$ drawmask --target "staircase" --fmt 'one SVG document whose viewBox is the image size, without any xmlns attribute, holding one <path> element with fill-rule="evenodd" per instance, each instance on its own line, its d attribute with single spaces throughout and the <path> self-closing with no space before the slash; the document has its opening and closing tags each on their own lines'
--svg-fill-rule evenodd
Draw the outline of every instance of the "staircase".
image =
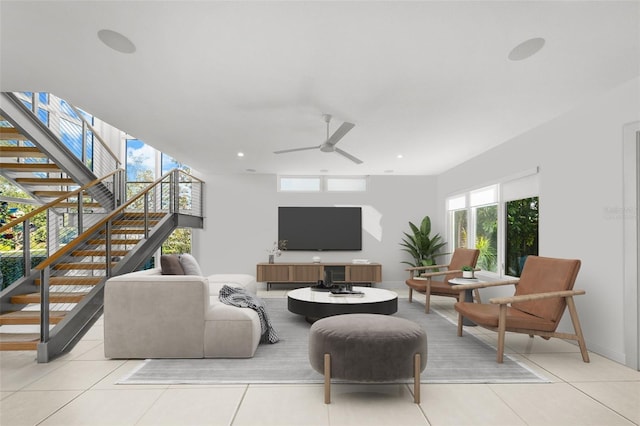
<svg viewBox="0 0 640 426">
<path fill-rule="evenodd" d="M 45 362 L 72 347 L 101 314 L 104 286 L 107 278 L 129 272 L 137 269 L 155 253 L 167 237 L 178 227 L 203 227 L 202 198 L 203 182 L 179 170 L 173 170 L 121 206 L 110 213 L 97 215 L 100 220 L 93 220 L 86 230 L 71 242 L 63 246 L 32 270 L 26 276 L 0 293 L 0 350 L 36 350 L 38 362 Z M 44 206 L 51 211 L 89 188 L 84 186 Z M 0 228 L 1 232 L 9 226 L 22 226 L 27 229 L 30 214 Z M 19 332 L 6 332 L 2 330 L 6 326 L 18 326 Z M 28 326 L 39 326 L 39 332 L 24 328 Z M 81 221 L 90 221 L 84 216 Z M 95 182 L 88 186 L 99 184 Z"/>
<path fill-rule="evenodd" d="M 0 223 L 0 232 L 20 236 L 24 276 L 0 292 L 0 350 L 36 350 L 38 362 L 45 362 L 71 348 L 101 314 L 104 284 L 108 277 L 134 271 L 150 259 L 176 227 L 202 228 L 202 200 L 203 182 L 179 170 L 171 171 L 125 203 L 124 173 L 117 158 L 95 131 L 85 114 L 62 100 L 60 110 L 55 109 L 53 98 L 42 94 L 0 93 L 0 174 L 30 195 L 42 207 L 7 224 Z M 37 214 L 47 214 L 47 258 L 37 264 L 31 258 L 30 220 Z M 83 135 L 77 141 L 69 141 L 68 135 L 73 132 Z M 71 121 L 75 127 L 64 130 L 62 126 Z M 58 117 L 57 124 L 52 125 L 52 117 Z M 94 173 L 101 173 L 99 180 Z"/>
<path fill-rule="evenodd" d="M 27 193 L 40 204 L 44 204 L 68 192 L 74 188 L 91 182 L 119 168 L 120 162 L 87 120 L 87 115 L 67 103 L 49 95 L 45 97 L 47 104 L 42 106 L 38 100 L 42 98 L 41 94 L 33 94 L 29 97 L 22 93 L 11 93 L 1 92 L 0 97 L 0 174 Z M 117 187 L 91 186 L 87 207 L 103 207 L 110 210 L 114 207 L 113 193 Z M 117 193 L 116 203 L 122 198 Z"/>
</svg>

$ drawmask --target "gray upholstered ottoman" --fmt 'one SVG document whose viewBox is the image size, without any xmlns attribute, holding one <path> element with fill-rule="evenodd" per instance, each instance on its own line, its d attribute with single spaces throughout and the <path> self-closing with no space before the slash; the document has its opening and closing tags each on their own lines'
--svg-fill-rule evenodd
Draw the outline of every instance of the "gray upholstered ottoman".
<svg viewBox="0 0 640 426">
<path fill-rule="evenodd" d="M 420 403 L 420 373 L 425 369 L 427 361 L 427 337 L 425 332 L 420 326 L 406 319 L 376 314 L 345 314 L 320 319 L 311 326 L 309 340 L 309 357 L 311 366 L 317 371 L 324 374 L 325 396 L 325 403 L 330 403 L 330 379 L 334 378 L 362 382 L 387 382 L 414 377 L 414 402 Z"/>
</svg>

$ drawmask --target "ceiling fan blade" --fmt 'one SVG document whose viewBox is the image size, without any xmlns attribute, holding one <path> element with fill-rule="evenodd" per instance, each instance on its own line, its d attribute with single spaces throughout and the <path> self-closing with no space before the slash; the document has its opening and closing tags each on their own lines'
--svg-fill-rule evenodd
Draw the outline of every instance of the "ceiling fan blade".
<svg viewBox="0 0 640 426">
<path fill-rule="evenodd" d="M 343 156 L 349 159 L 355 163 L 357 164 L 361 164 L 364 162 L 363 161 L 348 153 L 338 148 L 334 148 L 334 151 Z"/>
<path fill-rule="evenodd" d="M 291 152 L 307 150 L 316 149 L 317 149 L 320 147 L 317 145 L 314 146 L 301 148 L 288 149 L 284 150 L 274 151 L 274 154 L 279 154 Z"/>
<path fill-rule="evenodd" d="M 346 134 L 348 132 L 356 125 L 352 123 L 344 122 L 327 140 L 325 143 L 327 145 L 333 146 L 339 142 L 339 140 L 343 138 Z"/>
</svg>

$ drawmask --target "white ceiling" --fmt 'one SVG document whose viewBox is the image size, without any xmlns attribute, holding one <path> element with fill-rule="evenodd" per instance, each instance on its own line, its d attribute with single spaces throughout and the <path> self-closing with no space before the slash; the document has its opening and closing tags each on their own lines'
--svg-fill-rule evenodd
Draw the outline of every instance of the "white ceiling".
<svg viewBox="0 0 640 426">
<path fill-rule="evenodd" d="M 242 173 L 251 168 L 259 173 L 316 174 L 325 169 L 329 174 L 438 174 L 551 119 L 598 94 L 640 75 L 640 2 L 511 1 L 383 2 L 330 2 L 102 1 L 4 1 L 0 1 L 0 90 L 50 91 L 203 172 Z M 333 114 L 332 132 L 345 120 L 357 124 L 337 145 L 365 162 L 359 166 L 334 153 L 308 151 L 277 155 L 272 151 L 321 144 L 327 135 L 322 113 Z M 110 29 L 126 35 L 137 47 L 132 55 L 109 50 L 96 36 L 100 29 Z M 511 48 L 532 37 L 543 37 L 547 43 L 537 55 L 522 61 L 507 60 Z"/>
</svg>

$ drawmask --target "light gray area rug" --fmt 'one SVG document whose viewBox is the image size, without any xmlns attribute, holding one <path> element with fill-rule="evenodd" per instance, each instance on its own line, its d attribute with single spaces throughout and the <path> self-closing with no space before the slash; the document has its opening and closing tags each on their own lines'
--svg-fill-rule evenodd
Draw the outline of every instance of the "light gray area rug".
<svg viewBox="0 0 640 426">
<path fill-rule="evenodd" d="M 264 299 L 270 319 L 280 338 L 277 344 L 260 344 L 254 357 L 249 359 L 150 359 L 119 381 L 118 384 L 236 384 L 259 383 L 323 383 L 323 376 L 312 369 L 308 360 L 308 334 L 310 326 L 303 317 L 288 312 L 286 299 Z M 399 299 L 397 316 L 411 320 L 421 325 L 427 331 L 428 349 L 427 367 L 421 374 L 421 383 L 518 383 L 547 382 L 547 380 L 505 355 L 504 364 L 495 363 L 496 350 L 466 332 L 462 338 L 457 336 L 456 325 L 433 310 L 431 314 L 424 314 L 424 304 L 409 303 L 407 299 Z"/>
</svg>

